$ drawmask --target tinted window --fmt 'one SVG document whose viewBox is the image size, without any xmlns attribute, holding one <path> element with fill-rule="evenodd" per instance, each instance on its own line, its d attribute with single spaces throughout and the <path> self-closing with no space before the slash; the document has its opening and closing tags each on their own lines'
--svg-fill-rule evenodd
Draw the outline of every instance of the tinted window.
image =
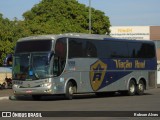
<svg viewBox="0 0 160 120">
<path fill-rule="evenodd" d="M 98 42 L 94 42 L 95 40 L 79 39 L 70 38 L 69 41 L 69 58 L 73 58 L 77 57 L 77 58 L 81 57 L 85 58 L 86 57 L 97 57 L 97 48 L 95 44 L 95 43 L 99 43 Z"/>
<path fill-rule="evenodd" d="M 156 52 L 155 45 L 153 44 L 148 44 L 147 47 L 147 51 L 145 55 L 149 58 L 154 58 L 156 56 Z"/>
<path fill-rule="evenodd" d="M 109 46 L 109 51 L 107 52 L 110 52 L 110 58 L 128 58 L 128 47 L 126 42 L 118 42 L 120 41 L 116 42 L 117 41 L 113 42 L 115 41 L 110 41 L 108 42 Z"/>
<path fill-rule="evenodd" d="M 69 40 L 69 58 L 80 57 L 86 57 L 86 40 L 81 39 L 77 39 L 71 38 Z"/>
<path fill-rule="evenodd" d="M 115 40 L 98 40 L 80 39 L 75 39 L 71 38 L 69 41 L 69 57 L 90 57 L 107 58 L 144 58 L 151 58 L 155 56 L 155 48 L 153 43 L 144 42 L 144 43 L 139 41 L 137 42 L 133 42 L 125 40 L 124 41 L 120 40 L 121 41 Z"/>
<path fill-rule="evenodd" d="M 155 57 L 155 49 L 154 44 L 150 43 L 146 43 L 134 42 L 130 42 L 132 43 L 128 43 L 129 52 L 129 56 L 132 58 L 151 58 Z"/>
<path fill-rule="evenodd" d="M 107 43 L 109 42 L 103 41 L 99 40 L 101 41 L 99 41 L 96 43 L 95 44 L 97 48 L 98 57 L 101 58 L 110 58 L 111 54 L 110 56 L 110 49 L 109 51 L 110 44 Z"/>
<path fill-rule="evenodd" d="M 15 53 L 30 52 L 39 52 L 50 51 L 52 46 L 52 41 L 50 40 L 32 40 L 34 41 L 31 40 L 29 41 L 17 42 L 16 46 Z"/>
<path fill-rule="evenodd" d="M 96 43 L 98 43 L 98 42 L 93 40 L 91 41 L 92 40 L 87 40 L 86 45 L 86 56 L 89 57 L 97 57 L 97 49 L 99 48 L 96 47 Z"/>
<path fill-rule="evenodd" d="M 128 43 L 129 50 L 129 54 L 130 58 L 139 58 L 142 54 L 141 50 L 140 52 L 141 46 L 141 44 L 139 43 L 130 42 L 132 43 Z"/>
<path fill-rule="evenodd" d="M 119 42 L 108 41 L 98 40 L 90 40 L 90 42 L 95 46 L 93 47 L 92 47 L 94 52 L 92 53 L 94 53 L 94 57 L 105 58 L 123 58 L 128 57 L 128 50 L 127 43 Z"/>
<path fill-rule="evenodd" d="M 118 57 L 121 58 L 128 57 L 127 43 L 119 42 L 108 41 L 98 40 L 81 39 L 76 39 L 70 38 L 69 43 L 69 56 L 70 58 L 75 57 L 88 57 L 95 58 L 93 57 L 104 58 L 114 58 Z"/>
<path fill-rule="evenodd" d="M 55 49 L 55 53 L 58 57 L 62 58 L 66 58 L 67 51 L 67 47 L 66 38 L 61 38 L 56 41 Z"/>
<path fill-rule="evenodd" d="M 58 76 L 61 75 L 61 74 L 63 71 L 65 67 L 66 61 L 67 49 L 67 45 L 66 38 L 61 38 L 56 41 L 55 50 L 55 54 L 53 64 L 53 72 L 54 76 Z"/>
</svg>

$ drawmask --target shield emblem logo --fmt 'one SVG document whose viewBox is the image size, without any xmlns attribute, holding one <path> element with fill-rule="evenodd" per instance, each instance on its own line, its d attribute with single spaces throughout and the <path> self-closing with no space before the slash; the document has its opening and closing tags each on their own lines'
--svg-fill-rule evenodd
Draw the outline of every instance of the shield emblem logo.
<svg viewBox="0 0 160 120">
<path fill-rule="evenodd" d="M 91 65 L 90 70 L 90 80 L 93 91 L 95 91 L 99 90 L 104 79 L 107 68 L 107 64 L 103 63 L 103 62 L 99 60 L 97 61 L 93 64 Z"/>
</svg>

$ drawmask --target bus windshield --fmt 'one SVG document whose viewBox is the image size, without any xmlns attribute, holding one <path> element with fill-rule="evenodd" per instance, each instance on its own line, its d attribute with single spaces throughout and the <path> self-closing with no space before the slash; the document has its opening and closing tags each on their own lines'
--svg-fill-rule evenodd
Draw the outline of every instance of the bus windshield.
<svg viewBox="0 0 160 120">
<path fill-rule="evenodd" d="M 13 75 L 13 79 L 18 80 L 35 80 L 48 78 L 50 76 L 50 72 L 49 57 L 49 53 L 30 53 L 26 54 L 18 54 L 14 56 Z"/>
</svg>

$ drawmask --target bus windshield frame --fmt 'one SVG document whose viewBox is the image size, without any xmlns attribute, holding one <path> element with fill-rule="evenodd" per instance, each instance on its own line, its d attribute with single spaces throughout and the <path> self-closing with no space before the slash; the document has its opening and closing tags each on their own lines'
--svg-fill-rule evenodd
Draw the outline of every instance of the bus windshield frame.
<svg viewBox="0 0 160 120">
<path fill-rule="evenodd" d="M 36 80 L 48 78 L 50 76 L 51 76 L 50 62 L 50 58 L 52 47 L 52 39 L 37 39 L 35 40 L 26 40 L 18 41 L 15 48 L 15 51 L 13 63 L 13 79 L 16 80 L 23 80 L 21 81 L 30 80 Z"/>
<path fill-rule="evenodd" d="M 14 55 L 13 72 L 13 79 L 16 80 L 24 80 L 22 81 L 29 80 L 36 80 L 48 78 L 51 76 L 51 72 L 50 59 L 50 54 L 51 56 L 50 52 L 43 52 L 39 53 L 33 52 L 35 53 L 28 53 L 18 54 Z"/>
</svg>

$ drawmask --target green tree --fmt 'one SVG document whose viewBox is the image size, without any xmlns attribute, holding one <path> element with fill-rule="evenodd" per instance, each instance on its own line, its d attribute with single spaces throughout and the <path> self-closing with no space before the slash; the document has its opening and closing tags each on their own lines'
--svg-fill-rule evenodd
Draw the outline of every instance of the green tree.
<svg viewBox="0 0 160 120">
<path fill-rule="evenodd" d="M 7 55 L 7 54 L 11 54 L 13 53 L 16 42 L 19 38 L 29 36 L 31 33 L 29 29 L 27 27 L 24 21 L 17 20 L 17 18 L 16 18 L 12 21 L 10 21 L 10 20 L 6 18 L 4 19 L 2 14 L 0 14 L 0 67 L 3 63 L 3 61 Z"/>
<path fill-rule="evenodd" d="M 88 29 L 89 27 L 89 7 L 85 6 L 84 4 L 80 4 L 77 0 L 42 0 L 40 3 L 35 5 L 32 9 L 28 11 L 23 14 L 24 20 L 17 20 L 17 18 L 13 19 L 12 21 L 6 18 L 5 17 L 4 19 L 2 14 L 0 14 L 0 65 L 2 65 L 3 61 L 7 54 L 9 54 L 13 53 L 16 42 L 18 39 L 24 37 L 32 35 L 49 34 L 70 33 L 68 32 L 89 33 Z M 109 34 L 110 32 L 109 28 L 110 24 L 109 17 L 105 16 L 104 12 L 92 8 L 92 33 L 95 34 Z"/>
<path fill-rule="evenodd" d="M 53 34 L 71 32 L 75 32 L 88 33 L 89 24 L 89 8 L 87 7 L 83 4 L 78 3 L 76 0 L 42 0 L 39 4 L 35 5 L 31 10 L 24 13 L 23 16 L 25 20 L 25 23 L 32 34 Z M 104 12 L 99 11 L 92 8 L 92 33 L 95 34 L 103 34 L 110 33 L 109 26 L 110 28 L 110 22 L 108 17 L 106 16 L 105 16 Z"/>
<path fill-rule="evenodd" d="M 3 61 L 7 54 L 12 53 L 13 53 L 13 48 L 14 44 L 13 37 L 13 33 L 12 28 L 14 27 L 12 23 L 9 19 L 4 19 L 2 14 L 0 14 L 0 65 L 2 65 Z"/>
</svg>

